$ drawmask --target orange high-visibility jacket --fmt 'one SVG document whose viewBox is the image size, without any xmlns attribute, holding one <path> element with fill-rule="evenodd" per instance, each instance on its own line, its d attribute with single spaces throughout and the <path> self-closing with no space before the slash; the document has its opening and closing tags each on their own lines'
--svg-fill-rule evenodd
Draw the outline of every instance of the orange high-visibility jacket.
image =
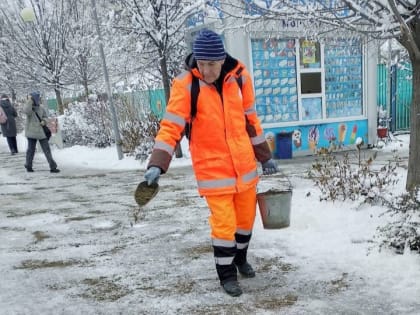
<svg viewBox="0 0 420 315">
<path fill-rule="evenodd" d="M 250 75 L 243 64 L 228 55 L 222 68 L 222 95 L 218 91 L 215 84 L 208 84 L 203 81 L 194 60 L 192 70 L 184 72 L 174 79 L 166 112 L 160 124 L 160 129 L 155 139 L 155 143 L 148 167 L 155 166 L 160 167 L 163 174 L 167 171 L 177 142 L 180 138 L 186 124 L 190 119 L 191 109 L 191 84 L 193 75 L 199 78 L 200 90 L 197 101 L 197 114 L 193 120 L 190 141 L 190 148 L 192 163 L 196 178 L 200 195 L 211 195 L 226 194 L 244 191 L 256 185 L 258 178 L 256 160 L 264 162 L 271 158 L 271 153 L 263 133 L 254 105 L 254 91 Z M 242 78 L 242 91 L 235 77 L 240 66 L 243 70 L 239 74 Z"/>
</svg>

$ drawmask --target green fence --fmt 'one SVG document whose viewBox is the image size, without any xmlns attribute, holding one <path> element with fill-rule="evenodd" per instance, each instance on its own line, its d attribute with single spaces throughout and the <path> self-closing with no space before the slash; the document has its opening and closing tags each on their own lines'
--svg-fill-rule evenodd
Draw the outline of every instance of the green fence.
<svg viewBox="0 0 420 315">
<path fill-rule="evenodd" d="M 392 80 L 393 84 L 391 85 L 392 90 L 391 107 L 391 112 L 395 114 L 392 115 L 393 120 L 392 123 L 394 130 L 410 130 L 410 110 L 412 99 L 412 71 L 411 64 L 407 64 L 402 66 L 395 66 L 392 68 L 396 70 L 393 71 L 394 80 Z M 395 83 L 395 88 L 393 85 Z"/>
<path fill-rule="evenodd" d="M 164 89 L 161 89 L 157 90 L 149 90 L 149 100 L 150 108 L 154 114 L 158 116 L 160 118 L 162 118 L 166 110 L 166 100 L 165 93 Z"/>
<path fill-rule="evenodd" d="M 52 110 L 56 112 L 58 111 L 58 104 L 55 98 L 51 99 L 46 99 L 46 102 L 49 110 Z M 76 98 L 78 97 L 65 97 L 67 98 L 63 98 L 63 103 L 66 104 L 70 103 L 78 99 Z"/>
<path fill-rule="evenodd" d="M 162 119 L 164 112 L 165 114 L 166 106 L 165 94 L 164 89 L 157 89 L 155 90 L 137 91 L 122 93 L 137 109 L 141 113 L 147 113 L 151 111 L 158 117 Z M 57 111 L 57 107 L 58 107 L 56 99 L 47 99 L 47 105 L 50 110 Z M 66 103 L 73 101 L 77 98 L 67 98 L 63 100 Z"/>
<path fill-rule="evenodd" d="M 381 109 L 386 109 L 388 100 L 387 99 L 389 94 L 388 91 L 389 90 L 387 84 L 388 73 L 387 68 L 385 64 L 378 64 L 377 69 L 377 81 L 378 79 L 377 88 L 377 105 L 381 107 L 383 108 Z"/>
<path fill-rule="evenodd" d="M 377 68 L 377 76 L 378 80 L 377 91 L 377 104 L 386 110 L 388 102 L 390 109 L 390 116 L 391 120 L 390 125 L 392 131 L 408 131 L 410 128 L 410 109 L 412 98 L 412 69 L 410 64 L 405 64 L 391 67 L 391 72 L 389 77 L 387 65 L 379 64 Z M 390 84 L 386 83 L 390 77 Z"/>
<path fill-rule="evenodd" d="M 56 99 L 47 99 L 47 103 L 48 109 L 55 111 L 59 110 L 58 109 L 58 107 Z"/>
<path fill-rule="evenodd" d="M 131 102 L 137 109 L 141 113 L 146 113 L 150 112 L 154 113 L 157 117 L 162 118 L 165 112 L 166 108 L 166 103 L 164 89 L 157 89 L 155 90 L 137 91 L 123 93 Z"/>
</svg>

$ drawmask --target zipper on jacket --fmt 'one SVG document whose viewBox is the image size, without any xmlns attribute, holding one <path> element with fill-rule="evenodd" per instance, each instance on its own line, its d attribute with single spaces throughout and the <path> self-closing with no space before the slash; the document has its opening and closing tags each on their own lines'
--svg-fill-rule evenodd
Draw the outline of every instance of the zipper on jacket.
<svg viewBox="0 0 420 315">
<path fill-rule="evenodd" d="M 213 85 L 215 88 L 221 100 L 223 116 L 224 127 L 225 141 L 227 141 L 226 132 L 226 126 L 224 110 L 224 106 L 223 91 L 223 86 L 225 82 L 226 76 L 223 76 L 223 78 L 220 78 L 213 83 Z"/>
</svg>

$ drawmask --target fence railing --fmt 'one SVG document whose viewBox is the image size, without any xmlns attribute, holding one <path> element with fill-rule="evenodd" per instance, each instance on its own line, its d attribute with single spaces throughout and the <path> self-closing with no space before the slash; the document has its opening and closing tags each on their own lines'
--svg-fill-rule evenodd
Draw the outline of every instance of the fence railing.
<svg viewBox="0 0 420 315">
<path fill-rule="evenodd" d="M 136 91 L 130 92 L 126 92 L 122 93 L 129 102 L 136 108 L 139 113 L 146 113 L 150 112 L 154 113 L 157 117 L 162 118 L 164 113 L 166 109 L 166 102 L 164 89 L 156 89 L 154 90 Z M 47 99 L 47 105 L 50 110 L 57 111 L 57 103 L 56 99 Z M 72 98 L 65 98 L 63 102 L 68 103 L 77 99 L 77 96 Z"/>
<path fill-rule="evenodd" d="M 412 99 L 412 69 L 410 64 L 396 65 L 392 66 L 389 74 L 388 67 L 384 64 L 378 64 L 377 71 L 378 84 L 377 85 L 377 105 L 382 107 L 385 110 L 389 108 L 390 127 L 391 131 L 410 131 L 410 110 Z M 390 80 L 389 84 L 386 80 Z"/>
</svg>

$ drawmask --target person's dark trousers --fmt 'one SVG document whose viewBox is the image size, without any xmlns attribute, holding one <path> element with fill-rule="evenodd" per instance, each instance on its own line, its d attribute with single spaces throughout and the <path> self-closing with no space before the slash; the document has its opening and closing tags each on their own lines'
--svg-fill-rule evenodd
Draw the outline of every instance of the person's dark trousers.
<svg viewBox="0 0 420 315">
<path fill-rule="evenodd" d="M 7 137 L 7 140 L 9 148 L 12 154 L 17 153 L 18 153 L 18 151 L 16 137 Z"/>
<path fill-rule="evenodd" d="M 28 148 L 26 154 L 26 162 L 25 167 L 28 169 L 32 169 L 32 165 L 34 156 L 35 155 L 36 145 L 37 139 L 29 138 L 28 139 Z M 55 161 L 53 160 L 48 140 L 47 138 L 39 140 L 41 147 L 48 162 L 51 170 L 56 169 L 57 165 Z"/>
</svg>

